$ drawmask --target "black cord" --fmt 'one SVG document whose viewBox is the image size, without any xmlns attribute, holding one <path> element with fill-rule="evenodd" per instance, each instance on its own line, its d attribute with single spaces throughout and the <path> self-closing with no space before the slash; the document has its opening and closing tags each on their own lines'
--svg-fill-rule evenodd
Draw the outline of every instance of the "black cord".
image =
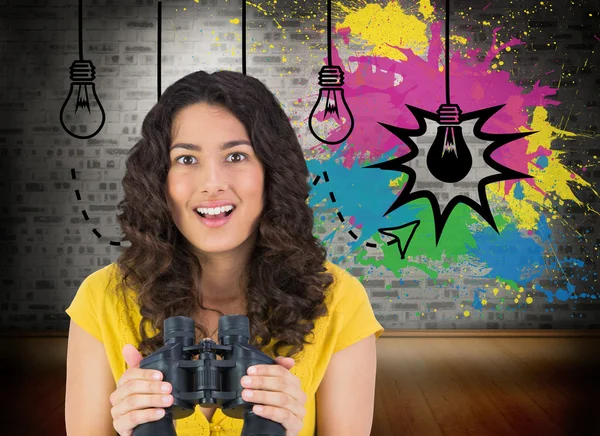
<svg viewBox="0 0 600 436">
<path fill-rule="evenodd" d="M 161 51 L 162 29 L 162 2 L 158 0 L 158 6 L 157 29 L 157 102 L 160 98 L 161 94 Z"/>
<path fill-rule="evenodd" d="M 242 9 L 242 72 L 245 76 L 246 74 L 246 0 L 242 0 L 243 4 Z"/>
<path fill-rule="evenodd" d="M 82 13 L 82 0 L 79 0 L 79 10 L 78 14 L 79 32 L 79 60 L 83 60 L 83 50 L 82 43 L 83 45 L 82 30 L 82 24 L 83 20 Z"/>
<path fill-rule="evenodd" d="M 331 0 L 327 0 L 327 28 L 328 60 L 328 65 L 330 66 L 332 65 L 331 34 Z"/>
<path fill-rule="evenodd" d="M 450 62 L 449 58 L 450 52 L 449 48 L 450 42 L 449 34 L 450 30 L 450 26 L 449 22 L 450 18 L 449 10 L 450 4 L 450 0 L 446 0 L 446 14 L 445 31 L 446 35 L 445 60 L 446 65 L 445 68 L 445 72 L 446 78 L 445 76 L 446 96 L 446 104 L 450 104 L 450 77 L 449 66 Z"/>
</svg>

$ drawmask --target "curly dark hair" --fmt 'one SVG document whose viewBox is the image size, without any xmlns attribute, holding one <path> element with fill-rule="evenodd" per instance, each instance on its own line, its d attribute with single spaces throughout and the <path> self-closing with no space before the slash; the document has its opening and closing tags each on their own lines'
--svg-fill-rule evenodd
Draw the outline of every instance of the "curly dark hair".
<svg viewBox="0 0 600 436">
<path fill-rule="evenodd" d="M 140 139 L 129 152 L 123 181 L 124 197 L 118 206 L 121 213 L 117 218 L 123 234 L 122 239 L 131 242 L 116 262 L 120 272 L 120 288 L 126 303 L 126 288 L 133 289 L 142 317 L 139 327 L 141 353 L 146 356 L 163 345 L 162 327 L 164 319 L 173 316 L 191 316 L 203 307 L 200 290 L 201 265 L 172 219 L 166 198 L 166 181 L 169 168 L 169 150 L 173 120 L 179 111 L 192 104 L 205 103 L 225 108 L 245 126 L 254 149 L 265 170 L 264 207 L 259 220 L 257 237 L 250 261 L 243 272 L 247 285 L 247 314 L 250 324 L 251 345 L 263 348 L 275 339 L 274 350 L 277 355 L 283 347 L 290 346 L 287 358 L 302 351 L 316 319 L 327 314 L 325 292 L 334 279 L 325 267 L 326 250 L 313 233 L 313 213 L 306 201 L 309 194 L 308 171 L 303 152 L 288 118 L 277 99 L 262 82 L 253 77 L 230 71 L 207 72 L 199 71 L 186 76 L 169 86 L 144 119 Z M 157 334 L 149 338 L 144 329 L 148 322 Z M 196 326 L 204 337 L 209 336 L 202 324 Z"/>
</svg>

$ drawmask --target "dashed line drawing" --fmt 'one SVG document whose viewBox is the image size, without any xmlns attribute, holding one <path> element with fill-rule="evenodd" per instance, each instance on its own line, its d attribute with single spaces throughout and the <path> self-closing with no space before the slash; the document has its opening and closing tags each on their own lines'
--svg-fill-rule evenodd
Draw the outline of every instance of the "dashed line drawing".
<svg viewBox="0 0 600 436">
<path fill-rule="evenodd" d="M 162 58 L 162 1 L 158 1 L 157 4 L 157 102 L 160 98 L 162 89 L 161 80 Z M 247 25 L 246 2 L 242 1 L 242 8 L 242 73 L 246 76 L 246 27 Z M 79 0 L 79 37 L 80 59 L 82 59 L 82 15 L 81 0 Z M 90 136 L 77 136 L 67 130 L 63 123 L 63 126 L 71 136 L 83 139 L 94 136 L 97 132 Z M 116 246 L 121 246 L 121 242 L 110 240 L 108 244 Z M 98 132 L 104 123 L 104 111 L 98 100 L 98 104 L 103 116 L 102 124 L 98 130 Z M 74 167 L 71 170 L 71 178 L 76 181 L 76 173 Z M 89 222 L 89 217 L 86 211 L 83 209 L 82 214 L 85 220 Z M 98 230 L 94 228 L 92 232 L 99 238 L 103 237 Z M 90 86 L 95 97 L 95 91 L 94 84 L 85 82 L 85 85 Z M 81 202 L 81 195 L 77 188 L 75 192 L 77 200 Z M 92 69 L 92 75 L 95 70 L 90 61 L 80 61 L 78 62 L 89 62 Z M 314 184 L 318 183 L 319 178 L 317 178 Z"/>
<path fill-rule="evenodd" d="M 96 237 L 100 239 L 102 236 L 100 232 L 95 228 L 93 228 L 92 231 Z M 89 221 L 89 217 L 86 210 L 84 209 L 81 213 L 85 220 L 85 221 Z M 117 241 L 110 240 L 108 244 L 115 246 L 121 246 L 121 242 Z M 76 173 L 75 168 L 71 168 L 71 176 L 72 180 L 76 180 Z M 81 201 L 81 196 L 79 190 L 75 190 L 76 197 L 78 201 Z"/>
<path fill-rule="evenodd" d="M 399 226 L 378 229 L 379 232 L 384 235 L 392 238 L 393 239 L 385 243 L 389 246 L 397 244 L 401 259 L 405 259 L 408 247 L 417 229 L 420 224 L 420 220 L 415 220 Z M 411 227 L 409 236 L 406 239 L 404 245 L 398 231 Z M 340 222 L 343 223 L 346 221 L 341 211 L 337 209 L 336 214 Z M 329 194 L 332 204 L 337 202 L 334 192 L 330 190 Z M 320 182 L 321 176 L 317 174 L 313 180 L 312 184 L 315 186 Z M 346 232 L 355 240 L 359 238 L 352 229 Z M 378 244 L 366 241 L 365 246 L 371 248 L 377 248 Z M 325 183 L 329 182 L 327 171 L 323 171 L 323 179 Z"/>
</svg>

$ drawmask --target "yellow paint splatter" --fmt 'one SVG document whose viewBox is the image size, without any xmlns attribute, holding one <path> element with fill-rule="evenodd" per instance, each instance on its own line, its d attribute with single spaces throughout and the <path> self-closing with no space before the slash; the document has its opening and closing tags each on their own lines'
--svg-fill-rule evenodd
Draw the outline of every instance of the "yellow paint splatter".
<svg viewBox="0 0 600 436">
<path fill-rule="evenodd" d="M 526 299 L 526 303 L 529 304 L 531 304 L 533 302 L 533 298 L 531 297 L 527 297 Z"/>
<path fill-rule="evenodd" d="M 464 311 L 464 316 L 467 317 L 471 316 L 470 315 L 470 312 L 467 310 Z"/>
<path fill-rule="evenodd" d="M 540 148 L 548 150 L 547 163 L 546 168 L 540 168 L 534 163 L 530 165 L 528 173 L 532 176 L 535 183 L 535 187 L 526 181 L 519 182 L 523 192 L 523 199 L 515 199 L 514 190 L 516 183 L 506 198 L 510 209 L 514 218 L 510 221 L 516 221 L 517 228 L 529 230 L 536 230 L 540 217 L 541 210 L 547 210 L 551 216 L 554 215 L 560 218 L 555 208 L 556 201 L 561 202 L 568 200 L 585 207 L 588 211 L 599 214 L 591 205 L 585 204 L 575 196 L 572 187 L 586 188 L 591 189 L 598 197 L 598 193 L 594 190 L 590 184 L 560 162 L 560 156 L 565 152 L 558 150 L 551 149 L 552 141 L 557 138 L 575 138 L 577 134 L 552 126 L 548 121 L 548 111 L 543 107 L 539 106 L 534 109 L 531 130 L 538 132 L 524 138 L 528 141 L 527 154 L 537 153 Z M 489 185 L 489 188 L 499 194 L 504 191 L 504 183 L 497 185 Z M 520 131 L 530 131 L 522 127 Z"/>
<path fill-rule="evenodd" d="M 394 47 L 411 48 L 415 54 L 422 55 L 426 53 L 429 43 L 427 32 L 427 24 L 415 16 L 407 14 L 398 2 L 390 2 L 384 7 L 378 4 L 368 4 L 361 9 L 353 10 L 349 7 L 339 5 L 347 14 L 343 22 L 336 24 L 336 28 L 342 28 L 349 27 L 353 35 L 360 35 L 363 41 L 373 46 L 372 55 L 398 60 L 407 60 L 406 56 Z"/>
<path fill-rule="evenodd" d="M 229 22 L 233 24 L 239 24 L 240 22 L 241 21 L 237 18 L 233 18 L 235 19 L 230 19 Z"/>
<path fill-rule="evenodd" d="M 488 303 L 486 299 L 482 299 L 481 301 L 482 305 L 487 305 L 487 303 Z"/>
<path fill-rule="evenodd" d="M 495 296 L 497 295 L 499 291 L 498 288 L 493 288 L 493 292 Z"/>
<path fill-rule="evenodd" d="M 389 183 L 389 187 L 394 188 L 398 188 L 404 186 L 408 178 L 408 177 L 403 175 L 394 179 L 391 179 Z"/>
<path fill-rule="evenodd" d="M 467 38 L 459 35 L 451 35 L 450 38 L 451 42 L 460 44 L 465 45 L 467 45 L 468 41 Z"/>
<path fill-rule="evenodd" d="M 419 6 L 419 12 L 423 15 L 426 20 L 431 20 L 433 17 L 434 9 L 432 5 L 431 4 L 430 0 L 421 0 Z"/>
<path fill-rule="evenodd" d="M 250 6 L 254 7 L 259 11 L 263 13 L 265 15 L 267 15 L 267 11 L 260 5 L 262 4 L 257 4 L 247 1 L 246 4 Z"/>
</svg>

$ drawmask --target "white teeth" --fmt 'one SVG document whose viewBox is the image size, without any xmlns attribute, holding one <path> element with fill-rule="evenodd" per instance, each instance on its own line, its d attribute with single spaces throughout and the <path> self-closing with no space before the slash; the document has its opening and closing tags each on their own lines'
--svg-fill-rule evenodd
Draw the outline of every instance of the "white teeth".
<svg viewBox="0 0 600 436">
<path fill-rule="evenodd" d="M 213 208 L 197 208 L 196 211 L 204 215 L 218 215 L 218 214 L 231 211 L 234 207 L 231 205 L 226 205 L 228 206 L 224 206 Z"/>
</svg>

